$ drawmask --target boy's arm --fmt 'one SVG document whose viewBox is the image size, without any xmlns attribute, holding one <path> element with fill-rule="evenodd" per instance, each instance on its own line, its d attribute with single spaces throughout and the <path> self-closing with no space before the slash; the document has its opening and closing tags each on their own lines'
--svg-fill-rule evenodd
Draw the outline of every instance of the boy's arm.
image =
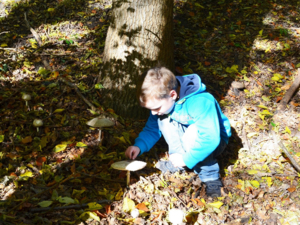
<svg viewBox="0 0 300 225">
<path fill-rule="evenodd" d="M 157 124 L 158 116 L 156 115 L 152 115 L 151 111 L 150 114 L 150 115 L 146 124 L 142 131 L 141 131 L 139 135 L 135 140 L 135 144 L 133 145 L 139 147 L 140 151 L 139 155 L 143 154 L 144 152 L 148 152 L 153 146 L 160 138 L 161 137 L 161 133 L 158 127 L 158 122 Z"/>
<path fill-rule="evenodd" d="M 183 156 L 183 160 L 188 168 L 192 169 L 197 163 L 204 160 L 208 156 L 216 149 L 220 142 L 220 128 L 218 116 L 215 99 L 211 96 L 203 96 L 199 95 L 194 97 L 192 101 L 186 103 L 188 108 L 188 113 L 193 119 L 195 123 L 186 130 L 185 135 L 184 145 L 186 152 Z"/>
</svg>

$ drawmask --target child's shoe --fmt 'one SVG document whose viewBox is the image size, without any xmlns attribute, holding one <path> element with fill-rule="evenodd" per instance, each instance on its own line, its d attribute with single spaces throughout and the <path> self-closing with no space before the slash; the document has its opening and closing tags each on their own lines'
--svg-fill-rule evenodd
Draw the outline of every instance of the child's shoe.
<svg viewBox="0 0 300 225">
<path fill-rule="evenodd" d="M 161 171 L 163 172 L 161 173 L 167 173 L 165 172 L 170 171 L 172 173 L 176 173 L 174 172 L 180 171 L 180 168 L 176 167 L 175 168 L 171 161 L 163 161 L 159 160 L 156 165 L 156 168 L 160 170 Z"/>
<path fill-rule="evenodd" d="M 216 197 L 221 197 L 221 188 L 223 185 L 220 179 L 216 179 L 218 180 L 204 182 L 204 183 L 206 186 L 206 195 L 213 198 Z"/>
</svg>

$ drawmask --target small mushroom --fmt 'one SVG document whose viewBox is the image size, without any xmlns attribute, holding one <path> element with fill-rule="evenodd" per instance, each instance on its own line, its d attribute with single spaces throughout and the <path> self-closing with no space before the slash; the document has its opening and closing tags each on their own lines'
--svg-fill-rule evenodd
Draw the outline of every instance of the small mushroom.
<svg viewBox="0 0 300 225">
<path fill-rule="evenodd" d="M 23 94 L 22 99 L 25 100 L 26 104 L 27 107 L 28 105 L 28 101 L 31 100 L 31 96 L 28 94 Z"/>
<path fill-rule="evenodd" d="M 33 125 L 37 128 L 37 132 L 39 132 L 39 127 L 43 125 L 43 121 L 40 119 L 36 119 L 33 121 Z"/>
<path fill-rule="evenodd" d="M 104 118 L 93 118 L 93 119 L 89 121 L 86 123 L 87 125 L 95 128 L 99 128 L 99 135 L 98 140 L 100 143 L 101 139 L 101 129 L 105 127 L 110 127 L 115 125 L 116 124 L 112 121 L 108 119 Z"/>
<path fill-rule="evenodd" d="M 169 213 L 169 219 L 172 224 L 173 225 L 178 225 L 182 224 L 184 217 L 184 213 L 183 211 L 179 209 L 174 209 L 174 208 L 170 210 Z"/>
<path fill-rule="evenodd" d="M 121 161 L 113 163 L 111 166 L 113 169 L 127 171 L 127 186 L 129 186 L 130 182 L 130 171 L 136 171 L 141 169 L 145 167 L 147 163 L 142 161 L 134 160 L 123 160 L 125 161 Z"/>
</svg>

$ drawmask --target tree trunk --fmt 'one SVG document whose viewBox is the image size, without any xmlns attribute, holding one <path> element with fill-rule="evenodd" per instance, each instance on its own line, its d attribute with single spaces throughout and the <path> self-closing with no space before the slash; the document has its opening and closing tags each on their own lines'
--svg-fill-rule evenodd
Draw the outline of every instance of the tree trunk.
<svg viewBox="0 0 300 225">
<path fill-rule="evenodd" d="M 122 116 L 136 118 L 145 118 L 149 113 L 140 107 L 136 97 L 136 83 L 140 74 L 150 68 L 158 65 L 165 66 L 171 70 L 174 71 L 173 50 L 173 0 L 113 0 L 111 23 L 107 34 L 104 51 L 103 66 L 100 72 L 98 82 L 105 86 L 102 90 L 102 102 L 106 107 L 113 108 L 116 113 Z"/>
</svg>

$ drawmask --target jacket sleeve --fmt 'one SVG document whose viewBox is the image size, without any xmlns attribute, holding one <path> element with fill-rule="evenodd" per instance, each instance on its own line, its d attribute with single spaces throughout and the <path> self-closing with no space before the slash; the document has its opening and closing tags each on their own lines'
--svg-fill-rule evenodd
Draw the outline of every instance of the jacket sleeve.
<svg viewBox="0 0 300 225">
<path fill-rule="evenodd" d="M 204 96 L 200 95 L 186 102 L 188 114 L 193 118 L 194 122 L 193 126 L 190 125 L 187 129 L 185 133 L 188 134 L 187 139 L 189 143 L 187 144 L 188 148 L 183 156 L 183 160 L 188 168 L 192 169 L 197 163 L 204 160 L 208 156 L 216 149 L 220 142 L 220 128 L 217 111 L 215 100 L 212 96 L 208 94 L 204 94 Z M 190 128 L 192 132 L 188 132 Z"/>
<path fill-rule="evenodd" d="M 144 152 L 148 152 L 160 138 L 161 137 L 161 133 L 159 129 L 157 119 L 158 121 L 158 116 L 156 115 L 152 115 L 151 111 L 150 114 L 150 115 L 146 124 L 142 131 L 141 131 L 139 135 L 135 140 L 135 144 L 133 145 L 139 147 L 141 151 L 139 155 L 143 154 Z"/>
</svg>

